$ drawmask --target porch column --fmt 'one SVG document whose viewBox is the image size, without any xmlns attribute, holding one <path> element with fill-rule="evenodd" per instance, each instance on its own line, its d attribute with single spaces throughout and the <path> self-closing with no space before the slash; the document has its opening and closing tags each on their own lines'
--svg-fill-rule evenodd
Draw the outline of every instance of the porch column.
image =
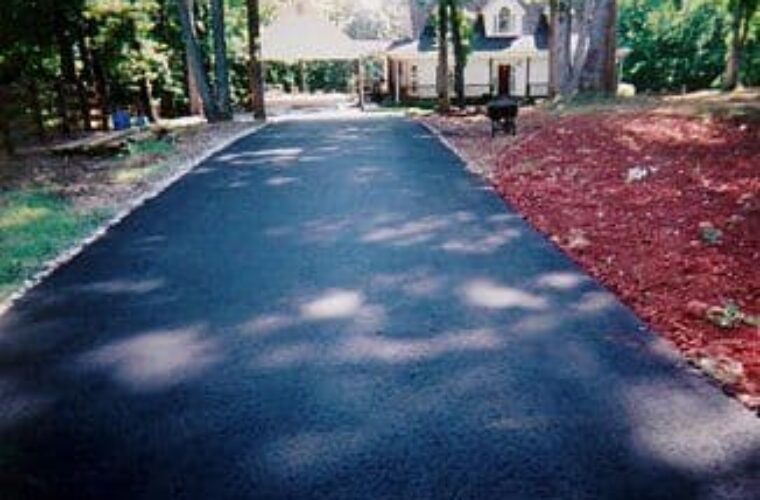
<svg viewBox="0 0 760 500">
<path fill-rule="evenodd" d="M 358 95 L 359 105 L 360 109 L 364 110 L 365 106 L 364 85 L 364 69 L 363 62 L 361 56 L 357 60 L 357 73 L 358 91 Z"/>
<path fill-rule="evenodd" d="M 394 101 L 396 104 L 400 103 L 400 83 L 401 61 L 397 60 L 394 65 L 395 72 L 394 85 Z"/>
<path fill-rule="evenodd" d="M 384 81 L 380 89 L 381 93 L 383 96 L 387 95 L 390 91 L 389 84 L 390 80 L 389 67 L 389 57 L 383 57 L 383 71 Z"/>
<path fill-rule="evenodd" d="M 489 68 L 489 93 L 492 98 L 494 94 L 494 88 L 493 67 L 493 58 L 489 58 L 488 62 Z"/>
<path fill-rule="evenodd" d="M 530 82 L 531 76 L 531 58 L 527 56 L 526 61 L 526 81 L 525 83 L 526 87 L 526 91 L 525 93 L 526 97 L 530 98 L 531 96 L 531 86 Z"/>
</svg>

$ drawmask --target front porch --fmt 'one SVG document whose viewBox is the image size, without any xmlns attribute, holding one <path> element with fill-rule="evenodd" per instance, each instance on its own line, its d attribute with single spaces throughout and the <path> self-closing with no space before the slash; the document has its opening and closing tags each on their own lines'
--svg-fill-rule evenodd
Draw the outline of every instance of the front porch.
<svg viewBox="0 0 760 500">
<path fill-rule="evenodd" d="M 539 98 L 548 96 L 548 59 L 544 54 L 522 55 L 492 55 L 486 56 L 475 54 L 469 58 L 465 71 L 465 94 L 468 99 L 476 99 L 501 95 L 509 95 L 522 98 Z M 397 103 L 418 99 L 433 99 L 437 97 L 436 81 L 437 59 L 427 54 L 416 57 L 396 57 L 391 54 L 386 58 L 386 72 L 387 94 Z M 454 95 L 453 67 L 450 71 L 449 92 Z"/>
</svg>

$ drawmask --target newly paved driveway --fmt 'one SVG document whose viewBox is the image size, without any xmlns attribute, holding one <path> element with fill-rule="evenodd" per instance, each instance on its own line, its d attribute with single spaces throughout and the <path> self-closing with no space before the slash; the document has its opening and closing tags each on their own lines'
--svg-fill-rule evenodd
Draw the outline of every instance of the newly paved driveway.
<svg viewBox="0 0 760 500">
<path fill-rule="evenodd" d="M 0 496 L 4 498 L 149 499 L 380 498 L 520 498 L 749 498 L 760 491 L 760 426 L 757 418 L 700 378 L 679 367 L 627 311 L 511 211 L 420 126 L 400 119 L 285 123 L 272 126 L 213 157 L 157 200 L 144 207 L 54 276 L 0 320 Z"/>
</svg>

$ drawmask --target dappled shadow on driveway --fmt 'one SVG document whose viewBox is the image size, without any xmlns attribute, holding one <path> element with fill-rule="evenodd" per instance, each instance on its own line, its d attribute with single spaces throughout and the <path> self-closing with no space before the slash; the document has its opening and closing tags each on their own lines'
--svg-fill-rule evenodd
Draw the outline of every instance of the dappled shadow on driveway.
<svg viewBox="0 0 760 500">
<path fill-rule="evenodd" d="M 145 206 L 32 293 L 0 321 L 0 492 L 11 498 L 719 498 L 749 498 L 760 466 L 758 420 L 685 369 L 607 292 L 590 280 L 473 178 L 422 129 L 401 119 L 353 122 L 286 123 L 271 127 L 210 159 L 158 199 Z"/>
</svg>

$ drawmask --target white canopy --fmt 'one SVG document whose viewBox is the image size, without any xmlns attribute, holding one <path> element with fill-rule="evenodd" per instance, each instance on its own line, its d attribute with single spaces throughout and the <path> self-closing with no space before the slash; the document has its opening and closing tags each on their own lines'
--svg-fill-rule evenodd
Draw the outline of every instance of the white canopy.
<svg viewBox="0 0 760 500">
<path fill-rule="evenodd" d="M 264 60 L 288 62 L 323 60 L 352 60 L 361 57 L 364 51 L 362 46 L 350 38 L 337 26 L 324 19 L 314 10 L 301 4 L 291 8 L 282 13 L 275 22 L 262 31 L 262 54 Z"/>
</svg>

